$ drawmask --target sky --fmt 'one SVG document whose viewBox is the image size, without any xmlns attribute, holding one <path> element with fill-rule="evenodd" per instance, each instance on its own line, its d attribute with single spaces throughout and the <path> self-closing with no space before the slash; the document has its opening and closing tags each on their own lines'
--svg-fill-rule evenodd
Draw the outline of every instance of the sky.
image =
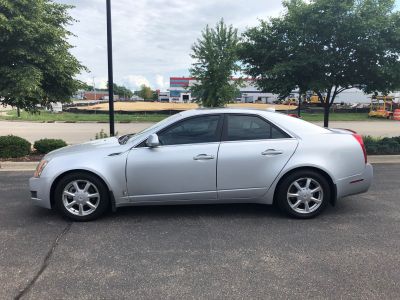
<svg viewBox="0 0 400 300">
<path fill-rule="evenodd" d="M 142 83 L 163 91 L 169 87 L 169 76 L 189 76 L 189 69 L 193 61 L 190 57 L 191 47 L 207 24 L 214 26 L 222 17 L 227 24 L 231 24 L 242 32 L 247 28 L 257 25 L 260 19 L 265 19 L 272 16 L 278 16 L 282 10 L 281 0 L 132 0 L 113 0 L 112 8 L 114 82 L 136 91 Z M 75 6 L 70 12 L 77 21 L 68 28 L 75 35 L 70 38 L 70 42 L 74 47 L 71 51 L 83 65 L 89 69 L 90 73 L 83 73 L 78 76 L 79 79 L 91 85 L 95 83 L 96 88 L 105 88 L 107 81 L 106 7 L 106 0 L 55 0 L 56 2 L 68 4 Z M 397 7 L 400 8 L 400 0 L 397 0 Z"/>
<path fill-rule="evenodd" d="M 282 9 L 281 0 L 156 0 L 114 0 L 112 6 L 114 81 L 120 85 L 124 85 L 133 90 L 137 89 L 142 84 L 150 85 L 154 89 L 166 90 L 169 86 L 169 76 L 189 76 L 189 69 L 192 63 L 190 55 L 192 45 L 200 35 L 202 29 L 208 24 L 213 27 L 222 17 L 226 22 L 233 25 L 241 31 L 258 24 L 258 19 L 264 19 L 270 16 L 277 16 Z M 106 0 L 57 0 L 57 2 L 74 5 L 70 13 L 78 21 L 68 28 L 75 36 L 70 38 L 70 42 L 74 47 L 71 51 L 83 65 L 89 69 L 90 73 L 82 73 L 77 78 L 89 84 L 93 84 L 93 79 L 97 88 L 105 88 L 107 79 L 106 14 Z"/>
</svg>

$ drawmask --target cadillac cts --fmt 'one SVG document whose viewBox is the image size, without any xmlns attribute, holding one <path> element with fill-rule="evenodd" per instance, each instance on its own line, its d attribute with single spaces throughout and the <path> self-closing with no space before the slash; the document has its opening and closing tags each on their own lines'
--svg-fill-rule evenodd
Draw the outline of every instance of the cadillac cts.
<svg viewBox="0 0 400 300">
<path fill-rule="evenodd" d="M 368 164 L 362 138 L 353 132 L 342 129 L 326 129 L 286 115 L 265 110 L 237 109 L 197 109 L 176 114 L 139 133 L 93 141 L 53 151 L 44 157 L 30 181 L 31 197 L 34 203 L 45 208 L 55 208 L 72 220 L 85 221 L 98 218 L 108 210 L 114 210 L 119 207 L 134 205 L 226 203 L 249 203 L 276 204 L 288 215 L 300 218 L 310 218 L 320 214 L 329 203 L 333 204 L 344 196 L 366 192 L 370 186 L 373 175 L 372 165 Z"/>
</svg>

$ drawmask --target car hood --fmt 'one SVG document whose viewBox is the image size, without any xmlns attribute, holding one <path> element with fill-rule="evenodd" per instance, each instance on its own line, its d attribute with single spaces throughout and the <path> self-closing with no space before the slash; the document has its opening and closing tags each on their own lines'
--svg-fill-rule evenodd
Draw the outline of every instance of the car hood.
<svg viewBox="0 0 400 300">
<path fill-rule="evenodd" d="M 83 143 L 81 144 L 73 145 L 58 149 L 51 152 L 46 155 L 44 159 L 50 160 L 51 159 L 58 156 L 62 156 L 77 153 L 89 152 L 91 151 L 121 146 L 118 141 L 118 137 L 109 137 L 111 138 L 100 139 Z"/>
</svg>

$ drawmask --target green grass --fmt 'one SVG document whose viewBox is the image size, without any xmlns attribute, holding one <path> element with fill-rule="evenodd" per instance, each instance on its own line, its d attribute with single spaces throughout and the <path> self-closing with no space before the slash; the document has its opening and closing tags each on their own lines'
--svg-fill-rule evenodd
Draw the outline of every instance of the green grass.
<svg viewBox="0 0 400 300">
<path fill-rule="evenodd" d="M 47 122 L 103 122 L 107 123 L 109 119 L 108 114 L 91 114 L 69 113 L 65 112 L 61 113 L 53 113 L 45 111 L 40 111 L 40 113 L 35 114 L 31 114 L 25 111 L 21 111 L 21 117 L 18 119 L 16 110 L 12 110 L 7 113 L 7 115 L 0 115 L 0 120 L 17 120 L 24 121 Z M 115 114 L 115 121 L 118 122 L 158 122 L 169 116 L 162 114 Z"/>
<path fill-rule="evenodd" d="M 366 113 L 330 113 L 329 120 L 330 121 L 362 121 L 381 120 L 385 120 L 383 119 L 373 118 L 368 118 L 368 114 Z M 317 113 L 313 114 L 309 113 L 301 113 L 301 116 L 303 120 L 314 122 L 322 121 L 324 120 L 323 113 Z"/>
<path fill-rule="evenodd" d="M 41 111 L 40 114 L 31 114 L 21 110 L 21 116 L 19 119 L 17 116 L 16 110 L 12 110 L 7 113 L 7 115 L 0 115 L 0 120 L 16 120 L 25 121 L 48 122 L 108 122 L 108 114 L 87 114 L 69 113 L 65 112 L 61 113 L 53 113 L 45 111 Z M 169 115 L 159 114 L 115 114 L 115 122 L 157 122 L 167 117 Z M 330 113 L 330 121 L 360 121 L 385 120 L 376 118 L 372 119 L 368 117 L 367 113 Z M 303 120 L 315 122 L 323 121 L 323 113 L 302 113 L 301 115 Z"/>
</svg>

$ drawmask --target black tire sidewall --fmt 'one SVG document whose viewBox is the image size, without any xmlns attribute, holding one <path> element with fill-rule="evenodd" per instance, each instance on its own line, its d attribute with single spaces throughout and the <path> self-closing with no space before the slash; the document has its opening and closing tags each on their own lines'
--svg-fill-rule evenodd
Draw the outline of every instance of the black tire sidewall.
<svg viewBox="0 0 400 300">
<path fill-rule="evenodd" d="M 305 219 L 312 218 L 320 214 L 326 207 L 330 201 L 331 195 L 331 188 L 329 183 L 325 177 L 319 173 L 311 170 L 300 170 L 286 176 L 280 183 L 277 190 L 277 195 L 276 199 L 278 206 L 282 211 L 290 216 L 297 218 Z M 303 177 L 307 177 L 311 178 L 315 180 L 320 184 L 323 191 L 323 200 L 320 206 L 314 211 L 308 214 L 302 214 L 295 211 L 291 208 L 287 200 L 287 192 L 290 186 L 294 181 Z"/>
<path fill-rule="evenodd" d="M 108 189 L 104 183 L 98 177 L 88 173 L 82 172 L 76 172 L 65 175 L 57 184 L 54 194 L 54 201 L 56 209 L 64 216 L 75 221 L 88 221 L 93 220 L 98 218 L 105 213 L 109 206 L 109 196 Z M 100 202 L 96 210 L 92 214 L 85 216 L 81 216 L 75 215 L 69 212 L 64 206 L 62 200 L 62 196 L 65 186 L 75 180 L 85 180 L 89 181 L 94 184 L 97 188 L 99 192 L 100 198 Z"/>
</svg>

